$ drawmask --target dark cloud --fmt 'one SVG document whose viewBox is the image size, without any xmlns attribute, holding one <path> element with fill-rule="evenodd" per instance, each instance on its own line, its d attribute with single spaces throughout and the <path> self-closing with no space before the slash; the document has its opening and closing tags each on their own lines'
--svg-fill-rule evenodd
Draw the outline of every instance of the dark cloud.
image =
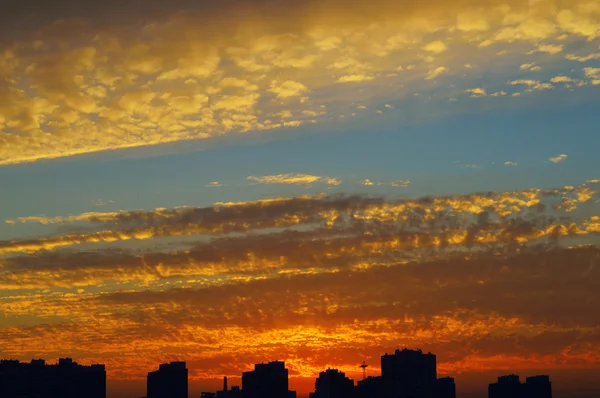
<svg viewBox="0 0 600 398">
<path fill-rule="evenodd" d="M 117 240 L 142 240 L 158 237 L 209 234 L 226 234 L 286 227 L 297 225 L 324 225 L 330 227 L 351 225 L 387 225 L 394 224 L 402 231 L 430 230 L 448 230 L 472 226 L 467 237 L 469 243 L 477 229 L 492 227 L 502 224 L 503 229 L 500 241 L 504 243 L 516 237 L 530 235 L 537 226 L 546 223 L 570 221 L 563 213 L 577 208 L 579 193 L 587 189 L 586 184 L 579 187 L 547 191 L 527 190 L 514 192 L 484 193 L 456 196 L 429 197 L 414 199 L 390 200 L 360 196 L 304 197 L 219 205 L 201 208 L 158 209 L 154 211 L 140 211 L 84 214 L 79 216 L 41 220 L 47 223 L 60 223 L 82 221 L 103 225 L 87 232 L 76 232 L 39 239 L 0 241 L 0 253 L 33 252 L 92 242 L 111 242 Z M 556 230 L 555 235 L 576 234 L 575 225 L 567 225 Z M 554 205 L 545 214 L 540 211 L 542 199 Z M 556 204 L 567 198 L 570 204 L 568 209 L 558 208 Z M 41 217 L 34 217 L 35 221 L 40 221 Z M 590 191 L 591 198 L 597 193 Z"/>
<path fill-rule="evenodd" d="M 600 324 L 598 316 L 600 301 L 595 284 L 599 277 L 600 252 L 596 249 L 557 249 L 548 252 L 536 250 L 507 257 L 492 254 L 476 256 L 466 260 L 457 256 L 440 261 L 373 268 L 363 272 L 344 271 L 330 274 L 301 275 L 199 289 L 175 289 L 161 292 L 153 291 L 109 294 L 100 296 L 97 300 L 119 304 L 133 304 L 142 309 L 147 305 L 176 302 L 182 305 L 182 312 L 165 311 L 164 316 L 181 321 L 195 315 L 207 325 L 238 324 L 272 327 L 276 318 L 284 325 L 318 322 L 329 324 L 345 323 L 357 319 L 365 320 L 385 318 L 396 319 L 404 316 L 429 318 L 446 313 L 478 313 L 484 315 L 498 314 L 507 318 L 518 318 L 533 324 L 558 324 L 568 327 L 586 326 L 593 327 Z M 336 305 L 336 310 L 330 313 L 324 309 L 329 305 Z M 302 314 L 296 312 L 298 308 L 305 306 L 310 310 Z M 221 317 L 225 312 L 233 314 L 230 320 Z"/>
</svg>

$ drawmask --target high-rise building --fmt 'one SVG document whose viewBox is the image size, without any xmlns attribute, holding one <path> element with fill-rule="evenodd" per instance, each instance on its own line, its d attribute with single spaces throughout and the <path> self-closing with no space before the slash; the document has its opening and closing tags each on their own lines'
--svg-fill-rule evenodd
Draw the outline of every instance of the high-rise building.
<svg viewBox="0 0 600 398">
<path fill-rule="evenodd" d="M 508 375 L 499 377 L 496 383 L 490 384 L 488 388 L 488 398 L 521 398 L 521 385 L 520 380 L 518 375 Z"/>
<path fill-rule="evenodd" d="M 188 398 L 188 372 L 185 362 L 172 362 L 168 364 L 161 364 L 158 370 L 148 373 L 147 382 L 147 398 Z"/>
<path fill-rule="evenodd" d="M 436 384 L 436 398 L 456 398 L 456 391 L 455 382 L 454 378 L 448 377 L 438 378 Z"/>
<path fill-rule="evenodd" d="M 29 363 L 24 363 L 14 360 L 0 360 L 0 398 L 75 398 L 83 397 L 96 398 L 106 398 L 106 373 L 104 365 L 95 365 L 87 366 L 79 365 L 70 358 L 61 358 L 57 364 L 46 364 L 44 360 L 33 360 Z"/>
<path fill-rule="evenodd" d="M 320 373 L 315 383 L 315 393 L 311 394 L 311 398 L 354 398 L 354 381 L 345 376 L 345 374 L 335 369 L 328 369 L 325 371 Z"/>
<path fill-rule="evenodd" d="M 425 354 L 420 350 L 414 350 L 405 349 L 401 350 L 396 350 L 394 354 L 386 354 L 381 357 L 381 365 L 384 393 L 384 398 L 435 398 L 437 378 L 436 361 L 436 356 L 430 353 Z"/>
<path fill-rule="evenodd" d="M 254 371 L 244 372 L 242 376 L 242 390 L 244 398 L 295 398 L 296 395 L 295 391 L 289 391 L 288 386 L 288 371 L 285 367 L 284 362 L 276 361 L 265 364 L 256 364 Z"/>
<path fill-rule="evenodd" d="M 522 397 L 531 398 L 552 398 L 552 391 L 551 384 L 549 376 L 545 375 L 539 375 L 537 376 L 527 377 L 525 384 L 522 385 Z"/>
</svg>

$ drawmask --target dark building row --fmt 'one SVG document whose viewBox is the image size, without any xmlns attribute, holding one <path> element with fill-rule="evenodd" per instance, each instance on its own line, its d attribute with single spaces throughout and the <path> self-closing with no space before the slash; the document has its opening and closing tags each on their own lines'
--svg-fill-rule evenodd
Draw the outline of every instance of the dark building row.
<svg viewBox="0 0 600 398">
<path fill-rule="evenodd" d="M 437 378 L 436 356 L 430 353 L 425 354 L 420 350 L 405 350 L 396 350 L 394 354 L 386 354 L 381 357 L 381 376 L 366 378 L 356 384 L 343 373 L 336 369 L 328 369 L 320 373 L 315 382 L 315 392 L 310 394 L 310 398 L 456 398 L 454 378 Z M 283 362 L 276 361 L 265 364 L 256 364 L 254 370 L 242 374 L 242 389 L 234 387 L 229 391 L 225 377 L 223 390 L 213 393 L 202 393 L 201 397 L 206 398 L 295 398 L 296 392 L 289 391 L 288 380 L 288 372 Z"/>
<path fill-rule="evenodd" d="M 331 369 L 321 373 L 315 384 L 315 392 L 311 394 L 311 398 L 456 398 L 454 379 L 449 377 L 438 379 L 437 375 L 436 356 L 430 353 L 425 354 L 420 350 L 404 350 L 395 350 L 394 354 L 386 354 L 381 357 L 381 375 L 363 379 L 355 386 L 353 381 L 337 370 Z"/>
<path fill-rule="evenodd" d="M 403 349 L 381 356 L 381 376 L 364 378 L 356 384 L 342 372 L 332 368 L 321 372 L 315 382 L 315 392 L 310 394 L 310 398 L 457 398 L 454 378 L 437 378 L 436 356 L 430 353 L 425 354 L 420 350 Z M 13 360 L 0 360 L 0 398 L 106 398 L 106 373 L 104 365 L 81 366 L 69 358 L 63 358 L 56 364 L 46 364 L 44 360 L 32 360 L 29 364 Z M 226 376 L 222 390 L 215 393 L 201 393 L 202 398 L 296 398 L 296 391 L 289 391 L 289 373 L 283 361 L 255 364 L 254 370 L 243 373 L 241 390 L 237 385 L 229 390 Z M 160 365 L 158 370 L 147 373 L 147 398 L 188 398 L 188 372 L 185 362 L 173 362 Z M 548 376 L 527 377 L 523 384 L 517 375 L 500 376 L 497 382 L 489 385 L 488 398 L 552 398 L 551 384 Z"/>
<path fill-rule="evenodd" d="M 521 383 L 520 379 L 518 375 L 509 375 L 499 377 L 496 383 L 490 384 L 488 388 L 488 398 L 552 398 L 552 394 L 551 383 L 549 377 L 544 375 L 538 376 L 527 377 L 525 383 Z"/>
<path fill-rule="evenodd" d="M 62 358 L 55 364 L 46 364 L 44 360 L 33 360 L 29 363 L 23 363 L 16 360 L 0 360 L 0 397 L 7 398 L 106 398 L 106 373 L 104 365 L 95 365 L 87 366 L 79 365 L 70 358 Z"/>
<path fill-rule="evenodd" d="M 225 376 L 223 390 L 214 393 L 206 392 L 201 393 L 201 398 L 296 398 L 296 391 L 289 391 L 288 376 L 288 370 L 283 362 L 275 361 L 267 363 L 256 364 L 253 371 L 244 372 L 242 376 L 242 389 L 235 385 L 230 391 L 227 384 L 227 380 Z M 147 382 L 147 398 L 188 398 L 188 372 L 185 362 L 173 362 L 168 364 L 161 364 L 158 370 L 148 373 Z"/>
</svg>

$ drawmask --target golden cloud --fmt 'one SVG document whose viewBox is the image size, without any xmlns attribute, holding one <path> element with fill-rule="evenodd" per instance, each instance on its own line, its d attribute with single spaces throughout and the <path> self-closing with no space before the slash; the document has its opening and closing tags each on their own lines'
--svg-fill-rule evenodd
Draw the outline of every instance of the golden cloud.
<svg viewBox="0 0 600 398">
<path fill-rule="evenodd" d="M 556 54 L 562 52 L 564 49 L 564 45 L 555 45 L 549 44 L 547 45 L 542 45 L 538 46 L 536 50 L 533 51 L 536 52 L 540 52 L 552 54 Z"/>
<path fill-rule="evenodd" d="M 337 81 L 338 83 L 359 82 L 367 81 L 375 79 L 374 78 L 374 77 L 366 75 L 360 74 L 352 74 L 354 75 L 349 75 L 341 76 Z"/>
<path fill-rule="evenodd" d="M 556 76 L 551 79 L 552 84 L 553 83 L 573 83 L 574 81 L 573 79 L 567 76 Z"/>
<path fill-rule="evenodd" d="M 367 179 L 366 179 L 362 181 L 361 180 L 361 185 L 368 186 L 373 186 L 374 184 L 371 180 Z"/>
<path fill-rule="evenodd" d="M 538 66 L 530 63 L 526 63 L 528 64 L 523 64 L 520 66 L 520 70 L 537 71 L 541 70 L 541 67 Z"/>
<path fill-rule="evenodd" d="M 485 90 L 482 88 L 475 88 L 471 89 L 468 89 L 464 92 L 471 93 L 472 98 L 473 97 L 480 97 L 485 96 L 487 95 Z"/>
<path fill-rule="evenodd" d="M 414 211 L 418 212 L 424 223 L 437 220 L 440 226 L 448 217 L 448 212 L 468 218 L 463 221 L 470 224 L 469 218 L 484 213 L 497 217 L 498 221 L 519 215 L 537 206 L 549 206 L 558 211 L 572 212 L 581 203 L 587 202 L 598 194 L 588 183 L 580 186 L 547 191 L 533 190 L 458 197 L 445 197 L 385 202 L 380 199 L 353 197 L 304 197 L 240 203 L 218 204 L 213 207 L 201 208 L 186 207 L 173 209 L 159 209 L 152 211 L 93 213 L 62 218 L 21 218 L 21 222 L 63 223 L 68 222 L 87 222 L 97 226 L 84 233 L 78 232 L 54 235 L 39 239 L 17 240 L 0 242 L 0 253 L 4 254 L 24 252 L 29 253 L 54 250 L 82 244 L 107 244 L 118 241 L 144 240 L 202 235 L 215 236 L 297 226 L 331 228 L 340 222 L 350 228 L 356 223 L 401 223 L 414 218 Z M 572 223 L 567 225 L 557 224 L 558 232 L 551 226 L 530 230 L 528 235 L 520 238 L 523 243 L 558 233 L 558 236 L 583 236 L 593 232 L 585 226 Z M 254 177 L 258 183 L 289 184 L 308 184 L 319 182 L 335 186 L 340 181 L 326 177 L 294 174 L 259 177 Z M 496 232 L 480 232 L 484 235 L 468 238 L 464 236 L 451 239 L 458 244 L 469 242 L 497 242 Z M 373 185 L 403 188 L 411 181 L 399 180 L 390 182 L 378 182 Z M 423 239 L 438 245 L 446 245 L 442 239 L 433 235 Z M 552 198 L 559 198 L 556 203 L 547 202 Z M 495 227 L 502 231 L 501 223 Z"/>
<path fill-rule="evenodd" d="M 427 44 L 424 48 L 427 51 L 437 54 L 444 52 L 447 50 L 447 46 L 441 41 L 437 40 Z"/>
<path fill-rule="evenodd" d="M 448 68 L 444 67 L 445 66 L 441 66 L 428 72 L 425 78 L 426 80 L 430 80 L 434 79 L 439 76 L 443 74 L 448 72 Z"/>
<path fill-rule="evenodd" d="M 549 158 L 548 160 L 556 164 L 562 162 L 567 159 L 568 156 L 565 154 L 564 154 L 557 155 L 559 156 Z"/>
<path fill-rule="evenodd" d="M 50 12 L 26 35 L 16 28 L 12 44 L 2 42 L 0 49 L 0 164 L 20 163 L 114 149 L 138 147 L 194 139 L 208 139 L 232 132 L 258 132 L 302 125 L 306 119 L 283 120 L 265 116 L 281 112 L 281 100 L 300 98 L 301 111 L 318 113 L 322 110 L 311 99 L 320 98 L 330 102 L 338 115 L 355 106 L 353 102 L 362 97 L 355 92 L 347 92 L 351 82 L 377 86 L 380 98 L 398 99 L 410 94 L 393 88 L 421 78 L 432 80 L 481 56 L 490 60 L 488 67 L 494 67 L 495 43 L 513 46 L 518 54 L 523 44 L 536 46 L 534 52 L 554 57 L 567 50 L 567 60 L 590 61 L 598 54 L 590 52 L 574 56 L 569 42 L 581 38 L 592 41 L 598 36 L 597 9 L 592 0 L 543 0 L 530 5 L 516 0 L 501 3 L 496 0 L 486 0 L 485 4 L 468 0 L 396 3 L 378 0 L 367 14 L 362 7 L 331 0 L 316 3 L 308 0 L 295 2 L 284 9 L 260 2 L 251 7 L 240 2 L 215 5 L 177 3 L 167 10 L 158 5 L 151 7 L 144 27 L 125 23 L 127 12 L 99 28 L 96 14 L 83 7 L 77 10 L 78 18 L 63 18 L 57 23 Z M 551 88 L 549 83 L 540 83 L 529 88 L 536 91 Z M 455 36 L 440 39 L 439 32 L 445 30 L 456 32 Z M 319 114 L 309 119 L 317 123 L 326 118 Z M 73 42 L 71 32 L 78 31 L 80 39 Z M 470 50 L 446 51 L 456 47 Z M 246 13 L 243 21 L 239 19 L 240 12 Z M 432 81 L 438 91 L 444 88 Z"/>
<path fill-rule="evenodd" d="M 309 185 L 316 182 L 324 182 L 330 185 L 339 185 L 340 181 L 333 178 L 310 175 L 302 174 L 278 174 L 280 175 L 264 176 L 259 177 L 253 176 L 248 176 L 247 179 L 250 180 L 255 181 L 260 184 L 276 184 L 299 185 Z"/>
<path fill-rule="evenodd" d="M 600 83 L 600 68 L 593 68 L 589 67 L 591 68 L 584 68 L 584 72 L 586 76 L 587 77 L 591 79 L 591 83 L 594 85 L 599 85 Z"/>
<path fill-rule="evenodd" d="M 308 88 L 304 85 L 298 82 L 289 80 L 284 82 L 280 82 L 272 81 L 270 91 L 276 94 L 280 98 L 284 98 L 300 96 L 307 92 Z"/>
</svg>

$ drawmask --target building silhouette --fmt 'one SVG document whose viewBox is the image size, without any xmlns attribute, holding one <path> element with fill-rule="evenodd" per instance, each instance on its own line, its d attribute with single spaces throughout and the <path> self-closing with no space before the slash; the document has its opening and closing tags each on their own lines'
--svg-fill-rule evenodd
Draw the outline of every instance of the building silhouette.
<svg viewBox="0 0 600 398">
<path fill-rule="evenodd" d="M 526 382 L 522 387 L 523 392 L 522 396 L 529 398 L 552 398 L 552 391 L 551 384 L 549 376 L 545 375 L 539 375 L 537 376 L 527 377 Z"/>
<path fill-rule="evenodd" d="M 253 371 L 244 372 L 242 376 L 242 390 L 244 398 L 296 398 L 296 391 L 289 391 L 288 378 L 288 369 L 285 368 L 284 362 L 276 361 L 266 363 L 256 364 Z"/>
<path fill-rule="evenodd" d="M 345 376 L 345 374 L 336 369 L 328 369 L 325 371 L 320 373 L 315 383 L 315 392 L 310 394 L 310 398 L 353 398 L 355 393 L 354 381 Z"/>
<path fill-rule="evenodd" d="M 455 382 L 454 378 L 447 377 L 437 379 L 436 388 L 436 392 L 435 396 L 438 398 L 456 398 L 456 389 Z"/>
<path fill-rule="evenodd" d="M 526 378 L 526 382 L 522 384 L 518 375 L 509 375 L 498 377 L 498 381 L 489 385 L 488 392 L 488 398 L 552 398 L 551 384 L 549 376 L 543 375 L 535 376 Z"/>
<path fill-rule="evenodd" d="M 488 390 L 488 398 L 521 398 L 521 383 L 518 375 L 514 375 L 510 375 L 502 376 L 498 377 L 497 382 L 489 385 Z"/>
<path fill-rule="evenodd" d="M 436 356 L 430 353 L 425 354 L 420 350 L 414 350 L 405 349 L 401 350 L 396 350 L 394 354 L 386 354 L 381 357 L 381 369 L 384 388 L 384 398 L 435 398 L 436 385 L 437 381 Z"/>
<path fill-rule="evenodd" d="M 188 372 L 185 362 L 172 362 L 167 364 L 161 364 L 158 370 L 149 372 L 147 378 L 147 398 L 188 398 Z"/>
<path fill-rule="evenodd" d="M 41 359 L 33 360 L 29 363 L 22 363 L 17 360 L 0 360 L 0 397 L 5 398 L 77 398 L 81 397 L 92 398 L 106 398 L 106 373 L 104 365 L 96 364 L 89 366 L 79 365 L 70 358 L 60 358 L 57 364 L 47 364 Z"/>
</svg>

